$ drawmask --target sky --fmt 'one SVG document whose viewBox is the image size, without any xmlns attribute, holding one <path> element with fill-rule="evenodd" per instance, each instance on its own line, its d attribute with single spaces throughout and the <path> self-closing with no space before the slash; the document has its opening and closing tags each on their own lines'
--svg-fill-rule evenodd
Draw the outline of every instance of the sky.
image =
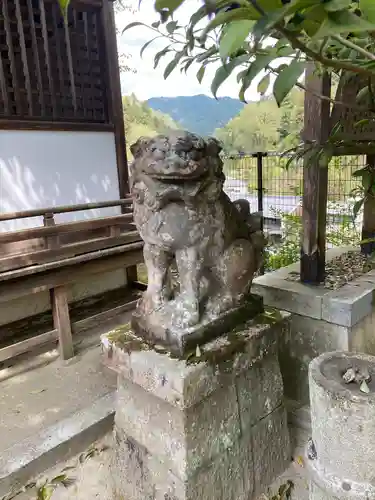
<svg viewBox="0 0 375 500">
<path fill-rule="evenodd" d="M 128 61 L 130 66 L 136 68 L 137 73 L 124 73 L 121 78 L 123 95 L 134 93 L 139 100 L 146 100 L 150 98 L 163 96 L 170 97 L 185 95 L 205 94 L 211 96 L 210 84 L 217 68 L 209 66 L 201 85 L 195 76 L 200 66 L 193 64 L 186 74 L 181 74 L 177 67 L 165 81 L 162 73 L 171 58 L 165 57 L 156 69 L 153 68 L 153 59 L 156 53 L 167 45 L 166 41 L 155 41 L 148 47 L 141 58 L 140 51 L 143 45 L 153 37 L 152 31 L 143 27 L 134 27 L 118 37 L 119 52 L 129 53 L 132 58 Z M 116 16 L 117 27 L 121 30 L 128 24 L 135 21 L 140 21 L 150 25 L 159 19 L 154 9 L 154 0 L 142 0 L 140 8 L 137 0 L 129 0 L 128 4 L 134 9 L 136 13 L 122 12 Z M 184 25 L 191 15 L 202 3 L 198 0 L 186 0 L 182 6 L 176 11 L 175 19 Z M 234 98 L 238 98 L 239 86 L 236 81 L 236 76 L 232 75 L 222 86 L 219 90 L 218 97 L 228 96 Z M 260 97 L 256 90 L 257 84 L 257 79 L 245 95 L 248 100 L 255 100 Z"/>
</svg>

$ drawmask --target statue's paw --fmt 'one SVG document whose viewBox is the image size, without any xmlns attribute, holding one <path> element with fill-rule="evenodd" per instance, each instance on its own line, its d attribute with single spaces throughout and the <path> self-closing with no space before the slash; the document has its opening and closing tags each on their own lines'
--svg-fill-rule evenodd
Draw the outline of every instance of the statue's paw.
<svg viewBox="0 0 375 500">
<path fill-rule="evenodd" d="M 199 304 L 197 303 L 191 304 L 193 303 L 181 300 L 176 300 L 176 306 L 172 314 L 172 323 L 179 329 L 192 327 L 199 323 L 200 319 L 199 308 Z"/>
<path fill-rule="evenodd" d="M 207 302 L 206 309 L 207 314 L 211 316 L 217 316 L 233 308 L 236 304 L 236 300 L 232 295 L 228 294 L 218 294 L 213 297 Z"/>
<path fill-rule="evenodd" d="M 151 312 L 159 309 L 164 305 L 165 301 L 163 295 L 159 294 L 154 294 L 146 291 L 143 295 L 138 307 L 139 311 L 145 314 L 147 314 L 151 313 Z"/>
</svg>

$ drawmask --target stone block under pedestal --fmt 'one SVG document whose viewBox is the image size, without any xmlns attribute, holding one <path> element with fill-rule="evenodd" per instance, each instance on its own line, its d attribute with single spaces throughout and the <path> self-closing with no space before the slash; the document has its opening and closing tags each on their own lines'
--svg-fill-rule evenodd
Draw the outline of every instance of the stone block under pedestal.
<svg viewBox="0 0 375 500">
<path fill-rule="evenodd" d="M 337 350 L 359 352 L 375 355 L 375 340 L 373 325 L 375 321 L 375 271 L 371 271 L 351 281 L 337 290 L 332 290 L 319 286 L 312 286 L 289 280 L 291 274 L 299 273 L 299 263 L 266 274 L 254 280 L 252 291 L 262 296 L 266 306 L 291 312 L 290 328 L 284 338 L 280 340 L 280 351 L 279 356 L 286 397 L 299 405 L 309 405 L 309 395 L 308 368 L 310 362 L 316 357 L 324 353 Z M 331 249 L 327 251 L 327 263 L 332 259 L 355 249 L 346 247 Z"/>
<path fill-rule="evenodd" d="M 228 334 L 199 347 L 198 352 L 181 359 L 156 346 L 152 348 L 127 330 L 122 339 L 119 330 L 103 338 L 104 355 L 110 366 L 118 371 L 118 396 L 115 423 L 115 452 L 113 460 L 114 500 L 250 500 L 266 490 L 273 480 L 285 470 L 290 461 L 289 437 L 283 398 L 283 387 L 277 357 L 277 342 L 284 329 L 288 328 L 288 314 L 273 316 L 266 312 Z"/>
</svg>

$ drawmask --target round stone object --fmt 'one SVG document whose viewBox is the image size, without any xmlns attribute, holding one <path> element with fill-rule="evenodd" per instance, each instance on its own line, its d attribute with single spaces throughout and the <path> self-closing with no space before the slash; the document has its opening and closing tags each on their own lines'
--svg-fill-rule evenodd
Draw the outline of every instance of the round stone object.
<svg viewBox="0 0 375 500">
<path fill-rule="evenodd" d="M 356 353 L 333 352 L 323 354 L 311 362 L 309 369 L 309 377 L 312 429 L 312 438 L 307 445 L 306 460 L 310 474 L 310 500 L 335 500 L 339 499 L 364 500 L 375 500 L 375 357 Z M 350 384 L 344 381 L 349 379 L 343 376 L 352 368 L 358 376 Z M 367 380 L 365 384 L 360 384 L 363 379 Z"/>
</svg>

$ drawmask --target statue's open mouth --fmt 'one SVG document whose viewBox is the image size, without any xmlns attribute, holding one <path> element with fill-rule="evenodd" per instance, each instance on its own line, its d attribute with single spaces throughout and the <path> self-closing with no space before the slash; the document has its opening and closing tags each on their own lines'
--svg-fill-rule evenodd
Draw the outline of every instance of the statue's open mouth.
<svg viewBox="0 0 375 500">
<path fill-rule="evenodd" d="M 175 161 L 170 163 L 160 162 L 161 169 L 157 167 L 160 165 L 155 164 L 155 168 L 152 171 L 149 164 L 148 174 L 152 179 L 168 182 L 183 182 L 197 180 L 207 175 L 207 167 L 205 163 L 202 164 L 194 161 Z"/>
</svg>

